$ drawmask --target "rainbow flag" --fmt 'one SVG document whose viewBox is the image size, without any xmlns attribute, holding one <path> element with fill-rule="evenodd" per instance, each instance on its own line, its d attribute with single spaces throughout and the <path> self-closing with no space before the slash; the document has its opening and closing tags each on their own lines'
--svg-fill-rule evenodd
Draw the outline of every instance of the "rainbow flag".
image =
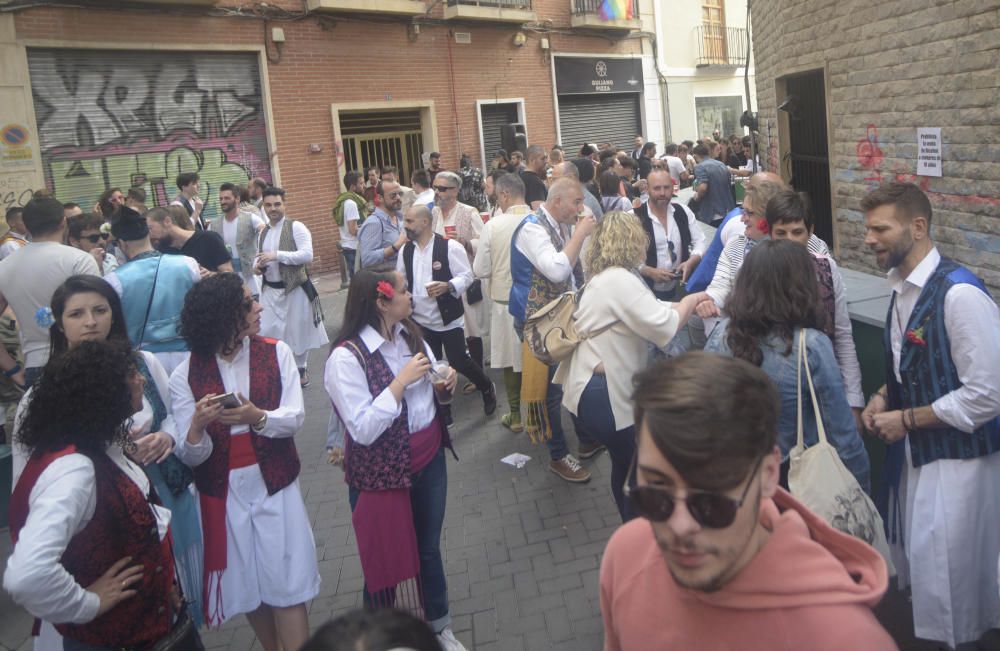
<svg viewBox="0 0 1000 651">
<path fill-rule="evenodd" d="M 606 21 L 623 19 L 628 20 L 633 18 L 633 11 L 632 0 L 603 0 L 602 4 L 599 11 L 601 18 Z"/>
</svg>

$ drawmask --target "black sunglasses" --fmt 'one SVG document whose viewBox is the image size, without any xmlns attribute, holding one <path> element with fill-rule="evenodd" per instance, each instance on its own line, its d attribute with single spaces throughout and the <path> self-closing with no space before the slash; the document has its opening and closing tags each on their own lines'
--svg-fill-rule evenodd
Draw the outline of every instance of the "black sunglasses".
<svg viewBox="0 0 1000 651">
<path fill-rule="evenodd" d="M 756 463 L 739 500 L 718 492 L 689 489 L 685 498 L 681 500 L 663 488 L 648 486 L 630 486 L 627 478 L 623 492 L 639 515 L 654 522 L 665 522 L 671 517 L 677 501 L 684 501 L 691 517 L 703 527 L 713 529 L 723 529 L 732 525 L 739 510 L 745 501 L 754 477 L 761 465 L 764 457 L 762 455 Z M 635 469 L 637 454 L 633 458 L 626 478 L 631 477 Z"/>
<path fill-rule="evenodd" d="M 434 191 L 442 193 L 447 192 L 455 188 L 448 186 L 433 186 Z"/>
<path fill-rule="evenodd" d="M 95 244 L 101 239 L 106 240 L 109 238 L 109 234 L 105 233 L 96 234 L 85 236 L 83 236 L 79 239 L 89 241 L 90 243 Z"/>
</svg>

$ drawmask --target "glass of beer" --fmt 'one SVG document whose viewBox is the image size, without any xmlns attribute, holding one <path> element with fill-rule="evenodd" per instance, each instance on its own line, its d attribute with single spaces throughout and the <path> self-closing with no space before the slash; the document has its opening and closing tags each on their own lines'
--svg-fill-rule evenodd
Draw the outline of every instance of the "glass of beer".
<svg viewBox="0 0 1000 651">
<path fill-rule="evenodd" d="M 430 372 L 432 383 L 438 402 L 443 405 L 451 403 L 454 397 L 453 392 L 446 387 L 447 381 L 450 376 L 450 365 L 445 361 L 438 361 L 433 364 Z"/>
</svg>

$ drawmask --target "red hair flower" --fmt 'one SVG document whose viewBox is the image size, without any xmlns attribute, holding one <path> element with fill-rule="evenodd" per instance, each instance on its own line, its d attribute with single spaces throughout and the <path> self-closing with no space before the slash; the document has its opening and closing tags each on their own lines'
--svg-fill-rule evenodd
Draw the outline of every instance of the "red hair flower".
<svg viewBox="0 0 1000 651">
<path fill-rule="evenodd" d="M 764 234 L 769 234 L 769 226 L 767 220 L 762 218 L 757 221 L 757 230 Z"/>
<path fill-rule="evenodd" d="M 383 280 L 378 282 L 376 288 L 378 294 L 389 300 L 393 299 L 395 294 L 394 287 L 388 282 Z"/>
</svg>

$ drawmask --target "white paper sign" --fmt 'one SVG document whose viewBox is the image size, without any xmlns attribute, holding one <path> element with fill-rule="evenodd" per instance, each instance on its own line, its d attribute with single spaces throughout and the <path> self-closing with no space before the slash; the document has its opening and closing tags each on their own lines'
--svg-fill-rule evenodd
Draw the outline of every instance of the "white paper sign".
<svg viewBox="0 0 1000 651">
<path fill-rule="evenodd" d="M 941 128 L 917 128 L 918 152 L 917 175 L 942 177 L 942 155 Z"/>
</svg>

